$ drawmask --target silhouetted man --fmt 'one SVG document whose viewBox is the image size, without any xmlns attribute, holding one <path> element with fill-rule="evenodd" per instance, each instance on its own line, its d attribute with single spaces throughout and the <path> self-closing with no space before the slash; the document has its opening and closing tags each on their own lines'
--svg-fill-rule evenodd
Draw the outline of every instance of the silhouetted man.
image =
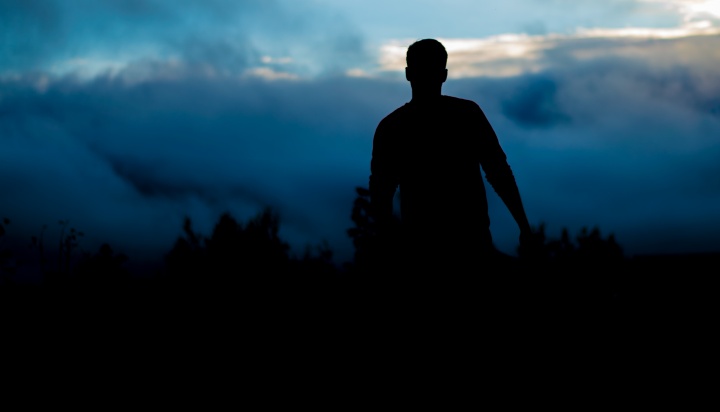
<svg viewBox="0 0 720 412">
<path fill-rule="evenodd" d="M 372 213 L 386 248 L 391 248 L 390 254 L 402 257 L 404 275 L 411 277 L 431 271 L 431 276 L 476 273 L 485 267 L 498 252 L 493 247 L 485 188 L 480 169 L 484 170 L 488 181 L 508 208 L 519 227 L 521 244 L 531 237 L 531 231 L 514 177 L 494 131 L 480 107 L 473 101 L 442 95 L 442 86 L 447 78 L 447 52 L 441 43 L 431 38 L 414 42 L 407 50 L 405 75 L 412 88 L 412 99 L 385 117 L 378 125 L 374 136 L 369 184 Z M 400 196 L 400 230 L 393 230 L 393 198 L 398 187 Z"/>
</svg>

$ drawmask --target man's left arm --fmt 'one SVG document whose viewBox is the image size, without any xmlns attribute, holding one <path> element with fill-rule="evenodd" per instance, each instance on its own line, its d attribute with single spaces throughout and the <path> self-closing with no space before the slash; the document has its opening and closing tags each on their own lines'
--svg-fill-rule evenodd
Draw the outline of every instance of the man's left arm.
<svg viewBox="0 0 720 412">
<path fill-rule="evenodd" d="M 495 132 L 482 110 L 478 108 L 477 122 L 479 122 L 481 143 L 480 152 L 480 164 L 486 175 L 487 180 L 506 206 L 519 227 L 521 240 L 529 238 L 532 233 L 514 175 L 507 161 L 507 157 L 499 143 L 497 136 Z"/>
</svg>

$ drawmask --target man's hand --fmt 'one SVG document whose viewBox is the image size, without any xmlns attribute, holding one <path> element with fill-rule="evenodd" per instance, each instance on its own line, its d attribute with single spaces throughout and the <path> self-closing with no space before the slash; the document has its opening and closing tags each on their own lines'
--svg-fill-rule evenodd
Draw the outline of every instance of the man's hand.
<svg viewBox="0 0 720 412">
<path fill-rule="evenodd" d="M 541 258 L 544 254 L 544 246 L 545 240 L 543 232 L 534 232 L 528 228 L 520 232 L 518 252 L 519 257 L 523 259 L 536 259 Z"/>
<path fill-rule="evenodd" d="M 519 242 L 521 246 L 528 245 L 528 246 L 534 243 L 535 238 L 535 234 L 528 228 L 528 229 L 521 231 L 519 238 Z"/>
</svg>

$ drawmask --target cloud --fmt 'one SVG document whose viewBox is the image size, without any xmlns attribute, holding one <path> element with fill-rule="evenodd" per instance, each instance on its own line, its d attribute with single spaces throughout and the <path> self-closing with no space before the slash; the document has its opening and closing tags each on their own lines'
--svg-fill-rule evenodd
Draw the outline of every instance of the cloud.
<svg viewBox="0 0 720 412">
<path fill-rule="evenodd" d="M 710 49 L 720 33 L 720 24 L 714 24 L 708 20 L 691 20 L 678 27 L 666 28 L 578 28 L 569 34 L 550 33 L 533 35 L 520 33 L 510 33 L 479 38 L 439 38 L 448 52 L 448 78 L 485 77 L 511 77 L 531 73 L 536 73 L 566 64 L 570 60 L 583 60 L 622 56 L 637 59 L 653 59 L 654 63 L 676 65 L 678 60 L 695 64 L 715 64 L 716 60 Z M 400 72 L 404 70 L 406 48 L 417 39 L 392 39 L 386 41 L 380 48 L 377 72 Z M 710 38 L 706 42 L 701 37 Z"/>
<path fill-rule="evenodd" d="M 720 184 L 716 159 L 720 154 L 720 84 L 720 78 L 715 69 L 717 59 L 712 52 L 720 40 L 719 36 L 694 36 L 685 38 L 649 41 L 642 46 L 634 43 L 637 53 L 613 53 L 616 47 L 623 48 L 629 45 L 603 42 L 593 45 L 581 41 L 546 51 L 547 59 L 556 63 L 539 73 L 505 78 L 466 78 L 447 83 L 445 92 L 475 99 L 484 108 L 505 146 L 533 222 L 546 221 L 557 233 L 564 225 L 574 230 L 596 224 L 606 232 L 615 232 L 631 253 L 670 252 L 717 249 L 720 239 L 713 231 L 718 228 L 718 217 L 711 210 L 720 206 Z M 496 198 L 494 211 L 505 225 L 501 231 L 514 227 Z M 579 52 L 585 58 L 574 58 Z"/>
<path fill-rule="evenodd" d="M 344 231 L 349 227 L 354 187 L 367 184 L 372 135 L 379 119 L 410 98 L 408 83 L 383 78 L 327 76 L 314 79 L 268 80 L 256 77 L 205 76 L 183 71 L 169 77 L 156 70 L 152 76 L 131 84 L 122 80 L 123 74 L 80 81 L 74 77 L 48 78 L 42 90 L 33 75 L 4 80 L 0 89 L 1 170 L 0 189 L 4 195 L 3 213 L 31 234 L 42 224 L 68 218 L 93 239 L 114 241 L 116 248 L 136 257 L 165 251 L 180 232 L 182 218 L 190 214 L 201 231 L 208 233 L 220 213 L 228 209 L 242 220 L 269 204 L 281 213 L 282 234 L 300 251 L 305 244 L 328 240 L 341 260 L 351 258 L 352 246 Z M 719 40 L 713 36 L 663 40 L 661 45 L 649 46 L 648 59 L 635 59 L 622 55 L 583 59 L 571 58 L 580 45 L 548 51 L 568 58 L 564 63 L 538 73 L 518 76 L 450 79 L 444 92 L 478 101 L 495 128 L 515 173 L 532 223 L 547 222 L 549 232 L 598 225 L 605 233 L 613 232 L 629 253 L 696 249 L 718 244 L 719 223 L 713 208 L 720 206 L 720 173 L 718 169 L 720 118 L 720 76 L 703 60 L 663 60 L 674 49 L 699 53 Z M 490 191 L 492 230 L 499 247 L 512 254 L 518 229 L 498 198 Z"/>
<path fill-rule="evenodd" d="M 192 216 L 199 228 L 208 233 L 220 213 L 228 209 L 241 220 L 252 216 L 265 206 L 276 207 L 283 219 L 281 235 L 286 236 L 298 253 L 305 245 L 331 240 L 341 260 L 351 255 L 350 242 L 344 231 L 351 226 L 350 216 L 355 186 L 366 184 L 373 122 L 393 106 L 392 101 L 376 101 L 393 89 L 402 94 L 399 86 L 363 79 L 327 78 L 321 81 L 265 81 L 255 78 L 238 79 L 193 77 L 170 80 L 161 78 L 128 85 L 117 78 L 98 78 L 90 82 L 69 78 L 52 80 L 44 91 L 36 90 L 33 79 L 5 80 L 0 87 L 1 172 L 0 189 L 3 194 L 3 214 L 13 218 L 15 227 L 34 234 L 42 224 L 68 218 L 95 241 L 109 240 L 132 256 L 147 257 L 165 251 L 179 233 L 184 215 Z"/>
<path fill-rule="evenodd" d="M 61 22 L 58 16 L 58 5 L 54 2 L 44 2 L 40 0 L 11 0 L 0 3 L 0 25 L 3 29 L 2 38 L 0 38 L 0 57 L 4 65 L 16 69 L 31 67 L 37 64 L 63 40 L 65 34 L 61 27 Z"/>
<path fill-rule="evenodd" d="M 541 128 L 563 122 L 569 121 L 569 117 L 559 110 L 556 98 L 557 84 L 554 79 L 542 76 L 528 76 L 524 79 L 526 84 L 518 86 L 516 93 L 503 100 L 503 114 L 511 119 L 518 124 L 526 127 Z"/>
<path fill-rule="evenodd" d="M 479 39 L 449 39 L 439 38 L 448 52 L 448 78 L 487 76 L 507 77 L 540 70 L 542 66 L 535 61 L 542 49 L 550 47 L 541 36 L 531 36 L 519 34 L 508 34 Z M 406 65 L 405 57 L 407 48 L 414 40 L 391 40 L 382 46 L 380 51 L 379 70 L 384 71 L 402 71 Z"/>
<path fill-rule="evenodd" d="M 641 2 L 660 5 L 666 8 L 674 11 L 680 14 L 685 22 L 698 21 L 706 21 L 710 19 L 716 22 L 720 22 L 720 3 L 716 0 L 640 0 Z"/>
<path fill-rule="evenodd" d="M 71 2 L 56 0 L 0 1 L 0 26 L 4 27 L 0 44 L 0 74 L 24 73 L 31 71 L 60 75 L 84 73 L 84 77 L 118 73 L 128 66 L 162 66 L 165 71 L 168 66 L 218 75 L 237 75 L 246 71 L 277 72 L 277 62 L 286 62 L 283 72 L 303 76 L 342 72 L 368 58 L 362 33 L 346 18 L 330 9 L 320 9 L 314 5 L 285 0 L 208 0 L 186 0 L 180 3 L 166 0 L 103 1 L 79 0 Z M 262 56 L 272 56 L 271 62 Z"/>
<path fill-rule="evenodd" d="M 281 212 L 281 234 L 300 252 L 305 244 L 328 240 L 341 261 L 352 257 L 352 246 L 347 235 L 355 186 L 367 185 L 373 131 L 379 119 L 411 98 L 405 79 L 375 73 L 360 63 L 369 59 L 362 36 L 331 13 L 309 11 L 286 2 L 189 2 L 187 8 L 173 9 L 161 1 L 117 2 L 87 4 L 95 17 L 103 10 L 139 20 L 138 32 L 123 36 L 130 20 L 100 20 L 77 33 L 67 27 L 84 12 L 58 2 L 5 2 L 2 6 L 19 20 L 47 19 L 30 31 L 66 40 L 49 39 L 49 45 L 70 44 L 82 53 L 73 54 L 70 47 L 43 54 L 44 43 L 22 55 L 11 53 L 17 41 L 3 43 L 0 52 L 10 57 L 0 78 L 0 217 L 10 217 L 17 232 L 37 235 L 41 225 L 67 219 L 86 233 L 85 244 L 110 241 L 114 248 L 138 260 L 165 252 L 181 232 L 182 219 L 189 214 L 199 230 L 208 234 L 221 212 L 230 211 L 239 219 L 248 218 L 268 204 Z M 707 26 L 688 25 L 688 32 L 650 36 L 621 31 L 579 31 L 573 35 L 508 35 L 477 39 L 448 39 L 451 77 L 444 92 L 478 101 L 495 128 L 515 173 L 532 223 L 546 222 L 550 231 L 598 224 L 604 232 L 614 232 L 628 252 L 697 250 L 719 244 L 720 171 L 716 162 L 720 155 L 720 78 L 716 69 L 720 36 Z M 518 230 L 498 198 L 489 190 L 493 236 L 502 250 L 512 254 Z M 382 53 L 381 68 L 397 74 L 404 65 L 404 44 L 400 42 Z M 98 46 L 119 38 L 117 53 L 103 54 L 86 41 L 87 33 L 97 34 Z M 266 38 L 252 27 L 265 24 L 291 27 Z M 311 22 L 333 20 L 329 37 Z M 247 26 L 233 28 L 245 6 Z M 8 32 L 18 38 L 20 24 Z M 189 17 L 198 11 L 197 27 Z"/>
</svg>

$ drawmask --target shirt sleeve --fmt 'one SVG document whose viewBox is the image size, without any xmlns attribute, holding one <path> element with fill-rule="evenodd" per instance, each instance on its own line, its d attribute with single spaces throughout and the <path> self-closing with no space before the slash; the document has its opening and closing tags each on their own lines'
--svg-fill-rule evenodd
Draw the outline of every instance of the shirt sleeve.
<svg viewBox="0 0 720 412">
<path fill-rule="evenodd" d="M 494 130 L 481 108 L 477 105 L 476 112 L 476 118 L 480 128 L 479 132 L 480 136 L 479 155 L 480 164 L 485 174 L 487 180 L 496 192 L 501 196 L 509 191 L 516 190 L 516 184 L 514 176 L 508 163 L 506 155 L 501 146 Z"/>
</svg>

